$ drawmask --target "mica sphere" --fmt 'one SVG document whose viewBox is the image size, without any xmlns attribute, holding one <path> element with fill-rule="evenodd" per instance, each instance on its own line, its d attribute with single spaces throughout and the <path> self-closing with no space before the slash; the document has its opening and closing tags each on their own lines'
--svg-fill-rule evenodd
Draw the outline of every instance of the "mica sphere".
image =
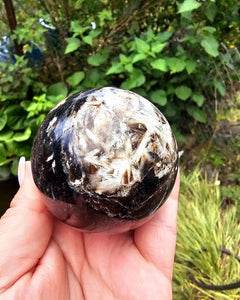
<svg viewBox="0 0 240 300">
<path fill-rule="evenodd" d="M 52 214 L 64 222 L 83 231 L 118 233 L 135 228 L 148 221 L 160 206 L 164 203 L 173 187 L 177 175 L 178 161 L 177 146 L 175 138 L 168 122 L 161 112 L 149 101 L 137 94 L 129 91 L 111 87 L 105 87 L 71 95 L 62 101 L 49 112 L 39 129 L 33 144 L 31 161 L 34 182 L 44 195 L 43 200 Z"/>
</svg>

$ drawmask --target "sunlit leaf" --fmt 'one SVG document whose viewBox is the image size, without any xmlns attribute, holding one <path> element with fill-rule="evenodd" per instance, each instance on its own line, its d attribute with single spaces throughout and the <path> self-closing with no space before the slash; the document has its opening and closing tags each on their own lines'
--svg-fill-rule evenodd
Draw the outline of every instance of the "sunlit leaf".
<svg viewBox="0 0 240 300">
<path fill-rule="evenodd" d="M 135 41 L 136 50 L 140 53 L 145 52 L 143 53 L 147 53 L 150 49 L 150 45 L 145 41 L 139 38 L 135 38 L 134 42 Z"/>
<path fill-rule="evenodd" d="M 72 38 L 68 38 L 66 39 L 68 44 L 67 45 L 67 46 L 65 50 L 65 54 L 72 52 L 76 50 L 80 47 L 81 43 L 81 42 L 78 38 L 74 37 L 70 37 Z"/>
<path fill-rule="evenodd" d="M 217 57 L 219 54 L 218 50 L 219 44 L 217 40 L 216 40 L 214 36 L 210 35 L 205 35 L 202 40 L 201 43 L 201 45 L 204 49 L 210 56 Z"/>
<path fill-rule="evenodd" d="M 94 38 L 96 38 L 101 32 L 101 30 L 100 29 L 97 29 L 90 31 L 91 32 L 87 35 L 82 37 L 83 41 L 87 44 L 91 45 L 92 47 Z"/>
<path fill-rule="evenodd" d="M 113 62 L 111 67 L 108 70 L 106 74 L 106 75 L 117 74 L 118 74 L 124 71 L 124 68 L 121 62 Z"/>
<path fill-rule="evenodd" d="M 152 44 L 152 51 L 155 53 L 160 53 L 164 48 L 167 44 L 168 43 L 164 43 L 156 42 Z"/>
<path fill-rule="evenodd" d="M 195 102 L 195 104 L 196 102 L 198 106 L 201 107 L 204 102 L 204 96 L 203 95 L 198 93 L 194 93 L 192 97 Z"/>
<path fill-rule="evenodd" d="M 17 132 L 13 135 L 12 139 L 17 142 L 21 142 L 25 141 L 29 139 L 31 135 L 31 130 L 28 126 L 28 128 L 26 128 L 24 132 Z"/>
<path fill-rule="evenodd" d="M 99 66 L 106 62 L 108 58 L 108 52 L 106 51 L 102 51 L 104 52 L 94 54 L 94 55 L 88 57 L 88 63 L 93 66 Z"/>
<path fill-rule="evenodd" d="M 183 13 L 192 11 L 200 7 L 201 5 L 202 4 L 195 0 L 185 0 L 184 2 L 178 5 L 178 13 Z"/>
<path fill-rule="evenodd" d="M 76 21 L 71 21 L 71 30 L 77 35 L 82 35 L 88 28 L 89 27 L 83 26 Z"/>
<path fill-rule="evenodd" d="M 47 90 L 47 97 L 51 100 L 57 98 L 58 100 L 62 100 L 63 99 L 67 96 L 68 92 L 68 90 L 65 84 L 61 82 L 59 82 L 49 86 L 49 88 Z"/>
<path fill-rule="evenodd" d="M 77 86 L 83 79 L 85 76 L 84 72 L 81 71 L 73 73 L 70 77 L 67 78 L 67 82 L 73 87 Z"/>
<path fill-rule="evenodd" d="M 13 131 L 8 129 L 6 131 L 5 129 L 1 132 L 0 133 L 0 141 L 6 141 L 11 139 L 14 133 Z"/>
<path fill-rule="evenodd" d="M 167 104 L 167 100 L 166 93 L 164 90 L 160 89 L 158 90 L 157 90 L 153 92 L 152 92 L 151 96 L 151 100 L 155 103 L 160 105 L 163 106 Z"/>
<path fill-rule="evenodd" d="M 123 83 L 121 86 L 123 89 L 130 89 L 141 86 L 143 84 L 144 84 L 146 79 L 142 71 L 138 69 L 134 69 L 132 73 L 131 73 L 129 78 L 124 82 Z"/>
<path fill-rule="evenodd" d="M 132 62 L 133 64 L 139 61 L 143 60 L 148 56 L 146 54 L 142 53 L 137 53 L 136 55 L 135 53 L 132 59 Z"/>
<path fill-rule="evenodd" d="M 195 71 L 197 64 L 195 61 L 191 60 L 187 60 L 185 63 L 186 65 L 186 69 L 189 75 L 190 74 L 191 74 Z"/>
<path fill-rule="evenodd" d="M 19 156 L 26 156 L 24 157 L 28 158 L 30 157 L 31 149 L 31 145 L 28 143 L 21 143 L 11 140 L 6 142 L 7 150 L 14 155 Z"/>
<path fill-rule="evenodd" d="M 169 66 L 171 73 L 171 74 L 183 71 L 186 65 L 185 61 L 182 59 L 174 57 L 169 57 L 171 58 L 167 58 L 167 65 Z"/>
<path fill-rule="evenodd" d="M 207 122 L 206 121 L 206 116 L 205 112 L 202 111 L 202 110 L 197 107 L 193 106 L 187 106 L 187 111 L 189 115 L 193 117 L 196 121 L 203 123 Z"/>
<path fill-rule="evenodd" d="M 185 101 L 186 100 L 189 98 L 192 92 L 192 90 L 188 87 L 183 85 L 181 86 L 180 86 L 175 89 L 175 93 L 178 98 Z"/>
<path fill-rule="evenodd" d="M 165 72 L 167 71 L 167 67 L 166 60 L 164 59 L 158 58 L 160 59 L 155 60 L 152 62 L 151 63 L 152 68 L 155 69 Z"/>
<path fill-rule="evenodd" d="M 163 43 L 169 40 L 172 35 L 173 35 L 173 31 L 164 31 L 166 32 L 161 32 L 157 34 L 157 41 L 161 43 Z"/>
<path fill-rule="evenodd" d="M 7 116 L 5 114 L 1 114 L 0 123 L 0 131 L 4 128 L 7 122 Z"/>
</svg>

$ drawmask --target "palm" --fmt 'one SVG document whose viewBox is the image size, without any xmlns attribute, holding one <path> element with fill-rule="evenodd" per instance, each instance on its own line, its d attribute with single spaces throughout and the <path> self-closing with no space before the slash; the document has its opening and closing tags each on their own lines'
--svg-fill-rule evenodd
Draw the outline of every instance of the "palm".
<svg viewBox="0 0 240 300">
<path fill-rule="evenodd" d="M 14 211 L 15 217 L 14 222 L 21 224 L 31 221 L 31 229 L 27 225 L 20 229 L 27 235 L 22 237 L 22 242 L 12 236 L 12 245 L 8 245 L 9 250 L 3 249 L 8 253 L 16 249 L 16 260 L 4 260 L 0 249 L 0 295 L 5 299 L 12 299 L 16 295 L 21 295 L 18 299 L 105 299 L 171 299 L 171 279 L 175 238 L 175 228 L 166 223 L 167 218 L 162 216 L 167 209 L 166 205 L 156 214 L 152 220 L 134 231 L 116 235 L 110 235 L 86 233 L 82 233 L 52 218 L 40 200 L 41 194 L 33 187 L 37 200 L 35 206 L 27 204 L 20 206 L 18 196 L 14 201 L 13 206 L 4 217 L 0 229 L 0 233 L 11 218 Z M 176 201 L 169 200 L 169 205 L 175 205 Z M 159 219 L 163 227 L 158 231 Z M 25 219 L 27 214 L 29 218 Z"/>
</svg>

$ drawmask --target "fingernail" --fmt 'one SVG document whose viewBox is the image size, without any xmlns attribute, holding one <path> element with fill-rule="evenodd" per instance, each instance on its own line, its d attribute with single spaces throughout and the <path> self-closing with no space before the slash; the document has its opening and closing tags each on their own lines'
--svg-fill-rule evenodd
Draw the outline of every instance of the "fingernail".
<svg viewBox="0 0 240 300">
<path fill-rule="evenodd" d="M 20 187 L 22 184 L 24 179 L 25 173 L 25 161 L 26 161 L 25 157 L 21 157 L 19 160 L 18 167 L 18 180 Z"/>
</svg>

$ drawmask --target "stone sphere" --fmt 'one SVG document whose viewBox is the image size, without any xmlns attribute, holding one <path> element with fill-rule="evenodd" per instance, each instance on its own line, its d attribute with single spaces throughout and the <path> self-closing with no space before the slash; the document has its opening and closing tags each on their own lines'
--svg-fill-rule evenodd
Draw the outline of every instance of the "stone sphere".
<svg viewBox="0 0 240 300">
<path fill-rule="evenodd" d="M 161 112 L 149 101 L 137 94 L 129 91 L 111 87 L 105 87 L 71 95 L 62 101 L 49 112 L 39 129 L 33 144 L 31 161 L 34 182 L 44 195 L 43 200 L 52 214 L 64 222 L 83 231 L 116 233 L 133 229 L 148 221 L 160 206 L 164 203 L 173 187 L 177 175 L 178 163 L 177 144 L 169 124 Z"/>
</svg>

